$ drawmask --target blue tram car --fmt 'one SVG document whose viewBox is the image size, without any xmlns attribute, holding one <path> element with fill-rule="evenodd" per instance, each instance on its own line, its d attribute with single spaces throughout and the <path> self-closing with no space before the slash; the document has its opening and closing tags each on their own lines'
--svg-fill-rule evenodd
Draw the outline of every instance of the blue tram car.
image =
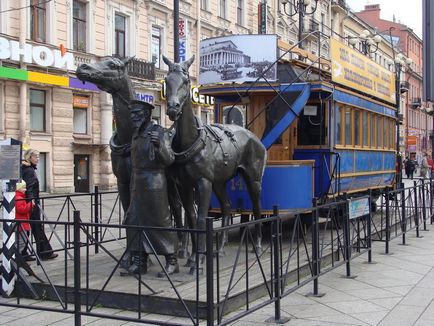
<svg viewBox="0 0 434 326">
<path fill-rule="evenodd" d="M 289 212 L 297 209 L 311 208 L 314 196 L 324 202 L 340 196 L 344 193 L 353 194 L 362 194 L 371 189 L 379 195 L 379 190 L 385 187 L 394 185 L 396 173 L 396 110 L 394 102 L 395 91 L 393 75 L 378 65 L 363 57 L 363 62 L 376 68 L 378 76 L 387 85 L 382 87 L 380 93 L 376 90 L 365 90 L 366 82 L 363 78 L 369 74 L 357 73 L 360 63 L 348 82 L 333 78 L 332 64 L 346 66 L 339 62 L 339 52 L 352 50 L 337 43 L 337 58 L 315 67 L 299 60 L 277 62 L 276 80 L 269 80 L 235 83 L 234 81 L 209 84 L 201 88 L 201 93 L 215 97 L 215 121 L 221 123 L 236 123 L 253 131 L 262 141 L 268 152 L 268 158 L 263 180 L 261 202 L 263 214 L 270 214 L 274 205 L 278 205 L 281 212 Z M 228 182 L 228 191 L 234 212 L 250 214 L 252 207 L 247 191 L 242 179 L 237 176 Z M 218 201 L 214 197 L 210 208 L 219 209 Z M 308 78 L 303 78 L 305 69 L 309 70 Z M 364 83 L 360 88 L 353 84 L 359 81 Z"/>
</svg>

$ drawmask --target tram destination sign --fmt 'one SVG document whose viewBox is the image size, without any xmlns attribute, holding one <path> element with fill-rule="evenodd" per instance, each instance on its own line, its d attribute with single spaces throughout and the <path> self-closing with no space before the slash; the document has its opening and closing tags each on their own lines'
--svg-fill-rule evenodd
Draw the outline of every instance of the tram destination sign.
<svg viewBox="0 0 434 326">
<path fill-rule="evenodd" d="M 368 94 L 393 104 L 396 104 L 395 91 L 395 78 L 394 74 L 364 55 L 348 46 L 334 39 L 331 39 L 332 82 L 347 86 L 351 88 Z"/>
</svg>

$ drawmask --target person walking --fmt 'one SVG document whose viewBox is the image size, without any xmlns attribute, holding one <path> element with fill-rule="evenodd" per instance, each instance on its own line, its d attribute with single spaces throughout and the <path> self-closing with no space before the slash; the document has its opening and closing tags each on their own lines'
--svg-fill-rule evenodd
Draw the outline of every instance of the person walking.
<svg viewBox="0 0 434 326">
<path fill-rule="evenodd" d="M 411 180 L 413 180 L 414 172 L 416 168 L 416 164 L 415 159 L 414 161 L 411 157 L 407 159 L 405 163 L 405 168 L 407 176 L 407 178 L 411 178 Z"/>
<path fill-rule="evenodd" d="M 34 206 L 33 202 L 28 202 L 25 195 L 26 189 L 26 183 L 23 179 L 21 182 L 16 184 L 15 201 L 15 219 L 20 220 L 29 221 L 31 212 Z M 27 250 L 29 245 L 29 241 L 30 225 L 28 222 L 21 222 L 18 227 L 17 234 L 17 241 L 19 253 L 22 255 L 25 261 L 33 261 L 36 259 L 29 255 Z"/>
<path fill-rule="evenodd" d="M 32 149 L 28 149 L 24 155 L 24 160 L 22 163 L 22 177 L 27 186 L 26 196 L 28 201 L 33 200 L 35 204 L 30 215 L 30 221 L 40 221 L 41 217 L 39 193 L 39 181 L 36 172 L 37 166 L 39 162 L 39 151 Z M 43 260 L 54 259 L 59 255 L 53 252 L 52 246 L 50 245 L 49 241 L 44 232 L 44 225 L 41 223 L 30 223 L 31 227 L 31 231 L 34 237 L 36 244 L 36 251 L 38 256 Z"/>
<path fill-rule="evenodd" d="M 423 153 L 423 157 L 421 162 L 420 177 L 422 178 L 426 178 L 428 173 L 429 168 L 428 161 L 427 153 Z"/>
</svg>

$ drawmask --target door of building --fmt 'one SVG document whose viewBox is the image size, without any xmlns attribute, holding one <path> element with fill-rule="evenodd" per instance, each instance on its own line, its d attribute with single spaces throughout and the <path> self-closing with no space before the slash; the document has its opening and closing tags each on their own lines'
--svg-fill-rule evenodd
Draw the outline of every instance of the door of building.
<svg viewBox="0 0 434 326">
<path fill-rule="evenodd" d="M 74 155 L 74 182 L 75 192 L 89 192 L 89 162 L 90 160 L 89 155 Z"/>
</svg>

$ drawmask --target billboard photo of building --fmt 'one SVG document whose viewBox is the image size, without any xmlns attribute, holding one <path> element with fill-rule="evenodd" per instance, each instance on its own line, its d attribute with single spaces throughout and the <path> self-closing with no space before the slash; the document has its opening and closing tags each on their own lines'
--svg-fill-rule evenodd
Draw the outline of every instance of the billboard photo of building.
<svg viewBox="0 0 434 326">
<path fill-rule="evenodd" d="M 201 41 L 200 48 L 200 64 L 199 83 L 203 85 L 207 84 L 223 82 L 245 82 L 254 81 L 262 76 L 269 81 L 274 81 L 277 79 L 276 72 L 276 65 L 273 65 L 277 58 L 277 35 L 233 35 L 208 39 Z M 275 49 L 275 51 L 270 51 L 270 49 Z"/>
</svg>

